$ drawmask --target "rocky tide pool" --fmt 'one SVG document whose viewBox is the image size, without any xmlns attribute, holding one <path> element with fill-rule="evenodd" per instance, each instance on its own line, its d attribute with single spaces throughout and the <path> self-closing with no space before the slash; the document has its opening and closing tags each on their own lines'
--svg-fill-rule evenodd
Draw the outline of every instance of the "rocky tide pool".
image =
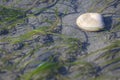
<svg viewBox="0 0 120 80">
<path fill-rule="evenodd" d="M 0 0 L 0 80 L 120 80 L 120 0 Z M 103 22 L 101 22 L 103 27 L 102 30 L 91 32 L 82 29 L 77 26 L 76 22 L 77 18 L 81 15 L 87 13 L 98 13 L 102 16 Z M 89 26 L 93 23 L 93 19 L 87 20 L 89 18 L 86 15 L 82 22 L 89 21 L 84 23 L 88 26 L 93 27 L 99 27 L 97 26 Z"/>
</svg>

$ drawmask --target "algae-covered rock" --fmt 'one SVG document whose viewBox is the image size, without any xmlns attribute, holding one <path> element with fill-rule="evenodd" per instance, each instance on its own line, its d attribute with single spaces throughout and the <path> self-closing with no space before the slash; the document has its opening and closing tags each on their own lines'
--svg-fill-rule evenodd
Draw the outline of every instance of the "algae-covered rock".
<svg viewBox="0 0 120 80">
<path fill-rule="evenodd" d="M 120 80 L 120 0 L 0 0 L 0 58 L 0 80 Z M 76 23 L 77 20 L 77 25 Z"/>
</svg>

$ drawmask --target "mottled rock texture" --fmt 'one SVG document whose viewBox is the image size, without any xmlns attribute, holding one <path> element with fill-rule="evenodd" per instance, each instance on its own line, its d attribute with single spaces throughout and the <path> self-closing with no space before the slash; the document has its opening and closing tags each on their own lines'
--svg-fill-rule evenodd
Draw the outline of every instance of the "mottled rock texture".
<svg viewBox="0 0 120 80">
<path fill-rule="evenodd" d="M 0 80 L 57 80 L 66 80 L 64 79 L 73 80 L 120 80 L 120 23 L 120 0 L 0 0 Z M 102 15 L 106 26 L 104 30 L 96 32 L 87 32 L 80 29 L 78 27 L 76 24 L 76 20 L 78 16 L 84 13 L 88 13 L 90 12 L 100 13 Z"/>
</svg>

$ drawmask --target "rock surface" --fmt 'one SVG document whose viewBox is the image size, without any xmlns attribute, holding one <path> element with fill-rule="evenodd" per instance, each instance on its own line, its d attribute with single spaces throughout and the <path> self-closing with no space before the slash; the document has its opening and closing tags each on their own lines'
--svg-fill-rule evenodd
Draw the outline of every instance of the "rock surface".
<svg viewBox="0 0 120 80">
<path fill-rule="evenodd" d="M 61 63 L 51 67 L 50 69 L 53 71 L 49 75 L 45 77 L 45 80 L 62 80 L 68 78 L 68 80 L 120 80 L 120 54 L 120 28 L 120 1 L 118 0 L 63 0 L 0 0 L 0 6 L 4 6 L 5 8 L 14 9 L 19 9 L 25 12 L 25 17 L 21 16 L 17 20 L 9 22 L 4 21 L 3 25 L 0 22 L 0 80 L 25 80 L 23 75 L 35 70 L 39 65 L 43 62 L 51 61 Z M 105 30 L 97 32 L 90 32 L 84 31 L 78 28 L 76 24 L 76 20 L 79 15 L 86 13 L 91 13 L 89 12 L 93 12 L 102 14 L 104 19 L 105 25 Z M 55 66 L 62 65 L 56 70 Z M 5 14 L 4 17 L 6 20 L 9 19 L 9 16 L 5 17 Z M 76 65 L 70 64 L 74 61 Z M 38 78 L 41 74 L 38 76 L 32 78 Z M 62 76 L 62 78 L 58 78 L 58 76 Z M 0 12 L 0 19 L 2 13 Z M 10 14 L 13 16 L 15 14 Z M 57 18 L 59 19 L 57 23 Z M 2 30 L 3 26 L 5 28 Z M 1 11 L 1 7 L 0 10 Z"/>
</svg>

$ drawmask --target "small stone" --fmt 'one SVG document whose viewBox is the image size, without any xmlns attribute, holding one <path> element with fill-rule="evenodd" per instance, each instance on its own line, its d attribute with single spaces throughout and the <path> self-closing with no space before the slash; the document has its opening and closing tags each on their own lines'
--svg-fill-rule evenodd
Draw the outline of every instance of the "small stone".
<svg viewBox="0 0 120 80">
<path fill-rule="evenodd" d="M 6 29 L 1 29 L 0 31 L 0 35 L 5 35 L 9 33 L 10 32 Z"/>
<path fill-rule="evenodd" d="M 18 44 L 14 44 L 13 47 L 14 50 L 19 50 L 23 48 L 24 46 L 24 44 L 22 43 L 16 43 Z"/>
<path fill-rule="evenodd" d="M 78 26 L 80 28 L 87 31 L 98 31 L 104 28 L 104 24 L 102 15 L 98 13 L 86 13 L 81 15 L 77 18 L 76 23 Z"/>
<path fill-rule="evenodd" d="M 58 71 L 61 75 L 66 75 L 68 72 L 66 68 L 66 67 L 63 66 L 59 68 Z"/>
</svg>

